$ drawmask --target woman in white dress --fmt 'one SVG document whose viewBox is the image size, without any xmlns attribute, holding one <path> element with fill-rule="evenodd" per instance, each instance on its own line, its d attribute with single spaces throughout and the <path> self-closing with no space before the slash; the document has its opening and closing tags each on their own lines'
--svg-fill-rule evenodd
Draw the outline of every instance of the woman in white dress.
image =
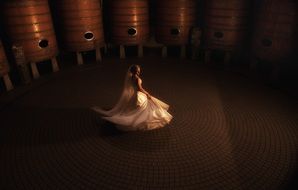
<svg viewBox="0 0 298 190">
<path fill-rule="evenodd" d="M 142 86 L 142 81 L 140 75 L 141 70 L 139 65 L 131 65 L 128 70 L 125 79 L 124 88 L 120 98 L 117 104 L 110 110 L 106 111 L 102 109 L 97 107 L 93 107 L 92 109 L 100 114 L 105 115 L 102 118 L 116 124 L 116 127 L 121 130 L 127 131 L 142 130 L 150 130 L 163 127 L 170 122 L 172 118 L 171 114 L 167 112 L 170 106 L 165 103 L 150 95 Z"/>
</svg>

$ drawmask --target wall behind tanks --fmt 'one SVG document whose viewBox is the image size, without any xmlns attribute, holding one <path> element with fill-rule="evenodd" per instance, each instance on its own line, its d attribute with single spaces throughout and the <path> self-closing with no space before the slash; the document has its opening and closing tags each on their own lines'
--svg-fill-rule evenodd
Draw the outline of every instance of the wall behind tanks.
<svg viewBox="0 0 298 190">
<path fill-rule="evenodd" d="M 273 81 L 270 81 L 270 85 L 272 85 L 277 88 L 282 90 L 298 98 L 298 49 L 296 48 L 298 43 L 298 35 L 296 35 L 291 42 L 292 44 L 285 45 L 288 47 L 292 46 L 293 52 L 292 54 L 283 58 L 279 63 L 280 69 L 278 78 Z M 253 45 L 253 35 L 260 29 L 256 26 L 262 11 L 261 6 L 264 2 L 271 2 L 267 0 L 254 0 L 254 7 L 252 27 L 250 40 L 251 40 L 250 46 L 251 52 L 258 51 Z M 256 69 L 259 75 L 265 80 L 269 79 L 273 68 L 272 69 L 273 64 L 269 61 L 264 60 L 259 62 Z M 295 34 L 298 34 L 298 2 L 294 0 L 288 2 L 294 3 L 296 11 L 296 17 L 295 19 L 297 24 L 295 28 Z M 281 24 L 280 29 L 275 31 L 281 31 L 283 27 Z M 290 20 L 285 23 L 289 27 Z M 282 23 L 285 21 L 278 20 L 278 23 Z M 284 1 L 280 1 L 281 4 Z M 264 27 L 263 25 L 259 27 Z M 284 13 L 285 15 L 288 13 Z M 281 34 L 284 35 L 286 34 Z"/>
<path fill-rule="evenodd" d="M 298 56 L 294 56 L 286 60 L 281 71 L 280 79 L 276 83 L 277 87 L 289 91 L 297 93 L 293 91 L 298 91 L 298 60 Z M 252 9 L 251 13 L 249 35 L 246 40 L 247 42 L 246 54 L 249 58 L 251 47 L 252 49 L 252 39 L 255 28 L 254 24 L 255 24 L 258 18 L 258 14 L 260 10 L 260 4 L 265 0 L 253 0 L 252 3 Z M 10 74 L 14 83 L 17 84 L 19 79 L 16 70 L 14 63 L 14 59 L 10 48 L 8 39 L 3 29 L 3 23 L 0 23 L 0 35 L 2 39 L 7 55 L 8 60 L 12 69 Z M 105 40 L 110 42 L 109 30 L 110 26 L 109 19 L 109 13 L 108 4 L 109 0 L 102 0 L 103 6 L 103 16 L 104 26 Z M 204 19 L 204 7 L 206 0 L 197 0 L 197 16 L 196 25 L 203 28 L 205 26 Z M 150 21 L 150 25 L 151 35 L 153 35 L 153 29 L 157 19 L 156 14 L 155 5 L 157 0 L 149 0 Z M 55 1 L 49 0 L 50 5 L 55 26 L 55 28 L 59 43 L 62 41 L 59 38 L 61 35 L 57 30 L 57 26 L 56 24 L 59 19 L 55 13 Z M 60 59 L 63 61 L 64 56 L 68 56 L 71 54 L 64 53 L 62 48 L 58 48 L 61 50 L 60 55 Z M 261 66 L 259 73 L 260 75 L 265 74 L 264 67 L 266 71 L 266 63 L 265 66 Z M 297 38 L 294 42 L 297 47 Z M 298 28 L 296 32 L 298 34 Z M 296 95 L 298 98 L 298 92 Z"/>
<path fill-rule="evenodd" d="M 245 68 L 247 71 L 250 60 L 252 47 L 252 43 L 253 35 L 256 29 L 254 24 L 257 22 L 258 16 L 260 12 L 260 5 L 266 0 L 254 0 L 250 4 L 251 8 L 248 31 L 248 35 L 243 44 L 244 49 L 242 54 L 240 55 L 242 59 L 241 63 L 237 63 L 248 67 Z M 297 57 L 292 57 L 284 61 L 286 62 L 281 70 L 280 81 L 277 81 L 276 85 L 280 88 L 287 89 L 295 89 L 295 84 L 298 80 L 298 70 Z M 110 32 L 109 30 L 110 26 L 109 17 L 110 11 L 108 6 L 109 0 L 102 0 L 103 6 L 103 13 L 104 27 L 105 39 L 108 43 L 110 40 Z M 204 28 L 206 25 L 204 17 L 205 13 L 205 4 L 207 0 L 198 0 L 196 7 L 197 12 L 196 25 L 202 28 Z M 149 22 L 150 26 L 150 32 L 151 36 L 154 35 L 154 28 L 156 24 L 157 19 L 156 8 L 156 2 L 160 0 L 149 0 L 149 10 L 150 18 Z M 264 64 L 259 67 L 259 74 L 265 76 L 267 71 L 265 70 L 271 69 Z M 202 41 L 204 45 L 204 34 Z"/>
</svg>

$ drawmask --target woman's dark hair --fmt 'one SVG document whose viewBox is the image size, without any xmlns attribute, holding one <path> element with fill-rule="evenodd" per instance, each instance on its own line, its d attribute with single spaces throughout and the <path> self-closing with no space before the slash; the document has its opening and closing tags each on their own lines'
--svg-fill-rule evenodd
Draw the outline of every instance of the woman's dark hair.
<svg viewBox="0 0 298 190">
<path fill-rule="evenodd" d="M 140 68 L 140 66 L 138 65 L 133 65 L 130 67 L 130 71 L 132 74 L 136 74 L 138 68 Z"/>
</svg>

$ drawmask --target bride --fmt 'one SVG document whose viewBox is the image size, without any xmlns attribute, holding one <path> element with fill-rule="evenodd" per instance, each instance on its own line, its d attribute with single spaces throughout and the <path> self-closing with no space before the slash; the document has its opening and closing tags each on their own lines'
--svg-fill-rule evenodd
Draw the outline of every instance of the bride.
<svg viewBox="0 0 298 190">
<path fill-rule="evenodd" d="M 93 110 L 100 114 L 104 115 L 102 118 L 111 122 L 117 124 L 116 127 L 121 130 L 127 131 L 142 130 L 150 130 L 162 127 L 171 122 L 172 115 L 167 112 L 169 105 L 150 95 L 142 86 L 142 81 L 140 75 L 141 69 L 139 65 L 131 65 L 128 70 L 125 79 L 124 88 L 120 98 L 117 104 L 110 110 L 106 111 L 100 108 L 96 107 L 92 107 Z"/>
</svg>

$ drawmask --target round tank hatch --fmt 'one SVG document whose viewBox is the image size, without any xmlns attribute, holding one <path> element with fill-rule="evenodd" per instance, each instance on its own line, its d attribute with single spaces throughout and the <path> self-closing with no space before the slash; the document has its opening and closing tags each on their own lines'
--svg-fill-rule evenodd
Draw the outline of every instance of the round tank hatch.
<svg viewBox="0 0 298 190">
<path fill-rule="evenodd" d="M 39 41 L 39 47 L 41 48 L 45 48 L 49 46 L 49 44 L 48 40 L 44 39 L 43 39 Z"/>
<path fill-rule="evenodd" d="M 262 40 L 262 45 L 266 47 L 271 47 L 272 45 L 272 40 L 267 38 L 266 38 Z"/>
<path fill-rule="evenodd" d="M 84 34 L 84 38 L 88 41 L 92 41 L 94 39 L 94 35 L 93 32 L 89 31 Z"/>
<path fill-rule="evenodd" d="M 132 28 L 129 28 L 127 32 L 129 36 L 135 36 L 137 34 L 137 30 L 135 28 L 131 27 Z"/>
<path fill-rule="evenodd" d="M 170 34 L 174 36 L 176 36 L 180 34 L 180 30 L 177 28 L 173 28 L 170 30 Z"/>
<path fill-rule="evenodd" d="M 215 32 L 214 35 L 214 37 L 219 39 L 224 37 L 224 36 L 223 32 Z"/>
</svg>

